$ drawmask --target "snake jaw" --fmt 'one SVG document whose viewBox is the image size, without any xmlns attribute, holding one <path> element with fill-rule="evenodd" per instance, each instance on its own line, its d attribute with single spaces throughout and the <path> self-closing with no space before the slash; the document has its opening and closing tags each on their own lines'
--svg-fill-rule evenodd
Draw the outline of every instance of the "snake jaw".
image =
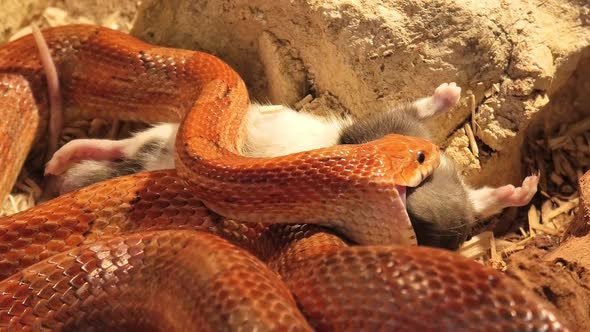
<svg viewBox="0 0 590 332">
<path fill-rule="evenodd" d="M 378 149 L 385 155 L 389 162 L 389 171 L 393 176 L 393 181 L 397 186 L 415 187 L 421 184 L 434 170 L 440 164 L 440 151 L 438 146 L 424 139 L 394 134 L 389 134 L 379 141 Z M 383 143 L 390 143 L 388 146 Z"/>
<path fill-rule="evenodd" d="M 425 177 L 424 173 L 422 170 L 418 170 L 406 181 L 405 185 L 411 187 L 415 187 L 417 186 L 422 182 Z"/>
<path fill-rule="evenodd" d="M 405 185 L 409 187 L 416 187 L 422 183 L 433 171 L 435 167 L 434 166 L 436 165 L 432 164 L 428 164 L 423 167 L 418 168 L 409 179 L 405 181 Z M 438 165 L 438 163 L 435 164 Z"/>
<path fill-rule="evenodd" d="M 406 186 L 395 185 L 398 192 L 400 198 L 403 204 L 407 211 L 407 205 L 406 194 L 407 190 Z"/>
<path fill-rule="evenodd" d="M 395 178 L 396 185 L 399 187 L 403 186 L 406 187 L 416 187 L 422 183 L 427 177 L 431 175 L 436 167 L 438 167 L 439 162 L 437 157 L 437 160 L 427 164 L 422 165 L 416 168 L 413 172 L 409 172 L 409 176 L 406 172 L 401 172 L 398 177 Z"/>
</svg>

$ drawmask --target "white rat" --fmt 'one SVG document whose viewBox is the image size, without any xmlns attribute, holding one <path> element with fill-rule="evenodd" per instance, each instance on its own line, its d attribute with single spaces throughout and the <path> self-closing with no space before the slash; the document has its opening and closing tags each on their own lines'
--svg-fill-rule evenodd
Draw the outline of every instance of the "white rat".
<svg viewBox="0 0 590 332">
<path fill-rule="evenodd" d="M 248 110 L 246 143 L 243 149 L 243 154 L 254 157 L 271 157 L 341 144 L 358 144 L 377 139 L 389 133 L 393 133 L 430 138 L 430 134 L 422 124 L 422 120 L 453 108 L 459 100 L 461 89 L 453 83 L 438 86 L 433 95 L 361 120 L 355 120 L 350 117 L 339 118 L 335 117 L 325 118 L 299 112 L 285 106 L 264 106 L 253 103 Z M 485 187 L 478 189 L 471 188 L 464 183 L 453 163 L 443 155 L 441 165 L 418 188 L 408 189 L 407 198 L 407 209 L 417 234 L 419 244 L 455 249 L 466 239 L 476 221 L 500 212 L 505 207 L 526 205 L 537 191 L 538 176 L 529 176 L 523 181 L 522 188 L 509 185 L 496 188 Z M 158 125 L 123 140 L 81 139 L 69 142 L 56 152 L 46 166 L 46 174 L 58 175 L 61 180 L 61 194 L 103 180 L 142 171 L 174 168 L 174 146 L 178 125 L 166 123 Z"/>
</svg>

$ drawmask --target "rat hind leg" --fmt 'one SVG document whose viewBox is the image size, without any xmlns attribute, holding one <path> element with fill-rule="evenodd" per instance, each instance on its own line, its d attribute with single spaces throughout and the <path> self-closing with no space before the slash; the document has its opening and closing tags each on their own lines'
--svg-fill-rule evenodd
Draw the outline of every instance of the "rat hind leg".
<svg viewBox="0 0 590 332">
<path fill-rule="evenodd" d="M 124 150 L 125 146 L 124 142 L 104 139 L 77 139 L 69 142 L 56 151 L 46 165 L 45 170 L 45 187 L 40 202 L 48 200 L 70 191 L 77 189 L 95 182 L 101 181 L 113 177 L 110 173 L 110 168 L 111 161 L 119 159 L 125 156 Z M 103 167 L 94 167 L 99 165 Z"/>
<path fill-rule="evenodd" d="M 461 93 L 461 88 L 456 85 L 453 81 L 452 83 L 444 83 L 437 87 L 433 95 L 429 97 L 423 98 L 416 101 L 412 104 L 417 110 L 416 114 L 418 118 L 425 119 L 439 113 L 446 112 L 453 108 L 459 101 Z"/>
<path fill-rule="evenodd" d="M 529 176 L 524 179 L 521 187 L 516 187 L 512 185 L 507 185 L 496 188 L 486 187 L 478 189 L 468 189 L 469 197 L 473 204 L 478 219 L 482 219 L 498 213 L 503 209 L 507 207 L 512 207 L 523 206 L 529 203 L 537 191 L 539 179 L 538 175 Z"/>
<path fill-rule="evenodd" d="M 57 178 L 57 183 L 54 195 L 61 195 L 101 181 L 107 180 L 116 177 L 114 162 L 106 161 L 85 160 L 76 164 L 75 164 Z"/>
<path fill-rule="evenodd" d="M 176 135 L 178 128 L 178 124 L 170 123 L 163 123 L 143 131 L 137 133 L 132 137 L 121 140 L 97 139 L 78 139 L 70 141 L 58 150 L 47 164 L 45 170 L 45 174 L 57 175 L 61 174 L 74 164 L 84 160 L 105 161 L 114 161 L 120 159 L 131 158 L 146 149 L 154 145 L 163 146 L 154 152 L 145 151 L 145 154 L 153 154 L 157 162 L 151 162 L 154 166 L 147 168 L 154 169 L 160 169 L 169 168 L 173 161 L 173 149 Z M 165 150 L 166 154 L 160 153 L 161 150 Z"/>
<path fill-rule="evenodd" d="M 97 139 L 79 139 L 68 142 L 56 152 L 46 166 L 45 173 L 53 176 L 48 178 L 52 185 L 47 191 L 47 199 L 94 183 L 112 178 L 144 171 L 174 168 L 174 145 L 178 124 L 164 123 L 136 133 L 133 137 L 121 140 Z"/>
<path fill-rule="evenodd" d="M 47 162 L 45 169 L 45 174 L 55 175 L 59 175 L 63 173 L 74 164 L 84 160 L 106 161 L 110 161 L 122 158 L 126 156 L 125 149 L 129 144 L 129 140 L 88 139 L 77 139 L 69 142 L 55 152 L 51 159 Z"/>
</svg>

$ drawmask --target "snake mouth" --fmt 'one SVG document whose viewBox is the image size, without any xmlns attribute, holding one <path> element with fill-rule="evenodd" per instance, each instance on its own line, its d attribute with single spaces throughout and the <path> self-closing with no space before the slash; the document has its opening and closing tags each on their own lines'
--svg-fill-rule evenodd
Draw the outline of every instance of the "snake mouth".
<svg viewBox="0 0 590 332">
<path fill-rule="evenodd" d="M 403 204 L 407 211 L 406 193 L 406 186 L 395 185 L 398 192 L 400 198 Z"/>
<path fill-rule="evenodd" d="M 430 165 L 424 165 L 421 167 L 417 168 L 409 178 L 403 177 L 403 181 L 402 185 L 408 187 L 416 187 L 419 185 L 433 172 L 436 165 L 432 164 L 428 164 Z"/>
</svg>

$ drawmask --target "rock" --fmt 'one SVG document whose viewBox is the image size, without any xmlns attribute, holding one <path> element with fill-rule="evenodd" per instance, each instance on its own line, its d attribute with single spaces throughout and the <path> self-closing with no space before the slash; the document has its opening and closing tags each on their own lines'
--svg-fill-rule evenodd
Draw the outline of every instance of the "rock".
<svg viewBox="0 0 590 332">
<path fill-rule="evenodd" d="M 0 44 L 23 35 L 30 33 L 29 25 L 33 19 L 41 27 L 55 26 L 74 23 L 97 24 L 123 31 L 129 31 L 138 9 L 138 2 L 129 0 L 99 0 L 87 1 L 65 0 L 0 0 L 0 23 Z"/>
<path fill-rule="evenodd" d="M 293 105 L 303 98 L 301 93 L 309 89 L 304 67 L 297 50 L 289 46 L 288 42 L 279 40 L 271 32 L 263 32 L 259 39 L 259 56 L 264 68 L 264 74 L 269 83 L 268 86 L 268 99 L 276 103 Z"/>
<path fill-rule="evenodd" d="M 41 13 L 47 5 L 47 1 L 23 0 L 4 0 L 0 2 L 0 8 L 3 8 L 0 12 L 0 43 L 4 43 L 15 33 L 21 29 L 24 25 L 29 23 L 33 18 Z"/>
</svg>

